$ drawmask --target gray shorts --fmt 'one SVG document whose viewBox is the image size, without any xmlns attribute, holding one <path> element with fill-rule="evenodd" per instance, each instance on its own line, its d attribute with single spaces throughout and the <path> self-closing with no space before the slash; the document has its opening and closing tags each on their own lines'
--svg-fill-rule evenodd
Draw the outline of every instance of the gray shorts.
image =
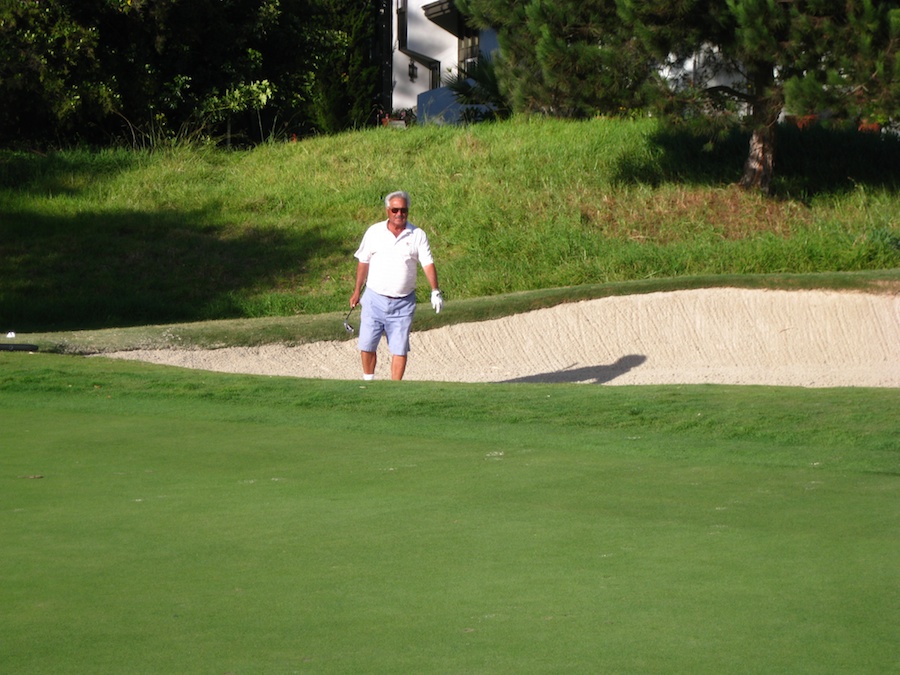
<svg viewBox="0 0 900 675">
<path fill-rule="evenodd" d="M 416 308 L 415 292 L 400 298 L 391 298 L 367 289 L 361 300 L 362 308 L 358 344 L 359 351 L 375 352 L 382 336 L 386 335 L 391 354 L 404 357 L 409 351 L 409 337 L 413 318 Z"/>
</svg>

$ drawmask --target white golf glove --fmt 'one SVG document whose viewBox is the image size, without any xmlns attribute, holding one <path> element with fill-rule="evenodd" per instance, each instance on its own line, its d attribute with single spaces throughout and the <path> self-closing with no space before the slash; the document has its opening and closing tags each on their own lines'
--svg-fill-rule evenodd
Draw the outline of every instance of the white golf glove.
<svg viewBox="0 0 900 675">
<path fill-rule="evenodd" d="M 438 288 L 432 291 L 431 298 L 431 303 L 436 313 L 440 313 L 443 307 L 443 297 L 441 292 Z"/>
</svg>

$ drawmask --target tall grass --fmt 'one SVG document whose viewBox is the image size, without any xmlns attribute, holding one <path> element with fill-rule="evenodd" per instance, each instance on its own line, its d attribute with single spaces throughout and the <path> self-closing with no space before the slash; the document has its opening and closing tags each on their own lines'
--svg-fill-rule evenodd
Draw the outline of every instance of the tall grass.
<svg viewBox="0 0 900 675">
<path fill-rule="evenodd" d="M 345 307 L 356 267 L 352 256 L 365 226 L 383 217 L 382 196 L 393 189 L 409 189 L 413 199 L 411 220 L 429 232 L 448 300 L 559 286 L 693 275 L 871 270 L 900 267 L 900 168 L 900 140 L 784 132 L 778 199 L 769 199 L 733 189 L 747 145 L 739 135 L 716 146 L 660 129 L 655 121 L 519 119 L 465 128 L 426 126 L 403 131 L 376 129 L 233 152 L 184 147 L 156 153 L 121 151 L 73 151 L 48 156 L 0 154 L 0 325 L 25 331 L 131 325 L 166 322 L 321 313 Z"/>
</svg>

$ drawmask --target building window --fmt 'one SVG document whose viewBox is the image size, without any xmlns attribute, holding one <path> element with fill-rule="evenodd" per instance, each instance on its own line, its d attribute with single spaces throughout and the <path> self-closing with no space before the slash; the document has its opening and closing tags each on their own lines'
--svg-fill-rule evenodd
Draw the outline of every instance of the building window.
<svg viewBox="0 0 900 675">
<path fill-rule="evenodd" d="M 479 53 L 479 34 L 477 30 L 472 29 L 465 27 L 459 39 L 458 46 L 458 68 L 461 75 L 467 75 L 478 59 Z"/>
<path fill-rule="evenodd" d="M 403 50 L 407 48 L 408 40 L 408 30 L 407 7 L 406 0 L 399 0 L 397 7 L 397 31 L 398 45 L 399 49 Z"/>
</svg>

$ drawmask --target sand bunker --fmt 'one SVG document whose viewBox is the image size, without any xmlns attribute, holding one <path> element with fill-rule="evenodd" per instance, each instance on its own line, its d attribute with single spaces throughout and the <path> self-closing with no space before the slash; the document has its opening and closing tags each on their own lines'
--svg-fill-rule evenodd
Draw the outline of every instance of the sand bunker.
<svg viewBox="0 0 900 675">
<path fill-rule="evenodd" d="M 900 296 L 820 291 L 772 291 L 719 288 L 606 298 L 562 305 L 500 319 L 413 333 L 406 379 L 457 382 L 509 382 L 592 383 L 613 385 L 702 383 L 818 387 L 900 387 Z M 111 353 L 103 356 L 213 371 L 312 378 L 361 379 L 356 340 L 313 343 L 294 347 L 276 346 L 206 350 L 145 350 Z M 382 340 L 376 378 L 389 379 L 390 356 Z"/>
</svg>

